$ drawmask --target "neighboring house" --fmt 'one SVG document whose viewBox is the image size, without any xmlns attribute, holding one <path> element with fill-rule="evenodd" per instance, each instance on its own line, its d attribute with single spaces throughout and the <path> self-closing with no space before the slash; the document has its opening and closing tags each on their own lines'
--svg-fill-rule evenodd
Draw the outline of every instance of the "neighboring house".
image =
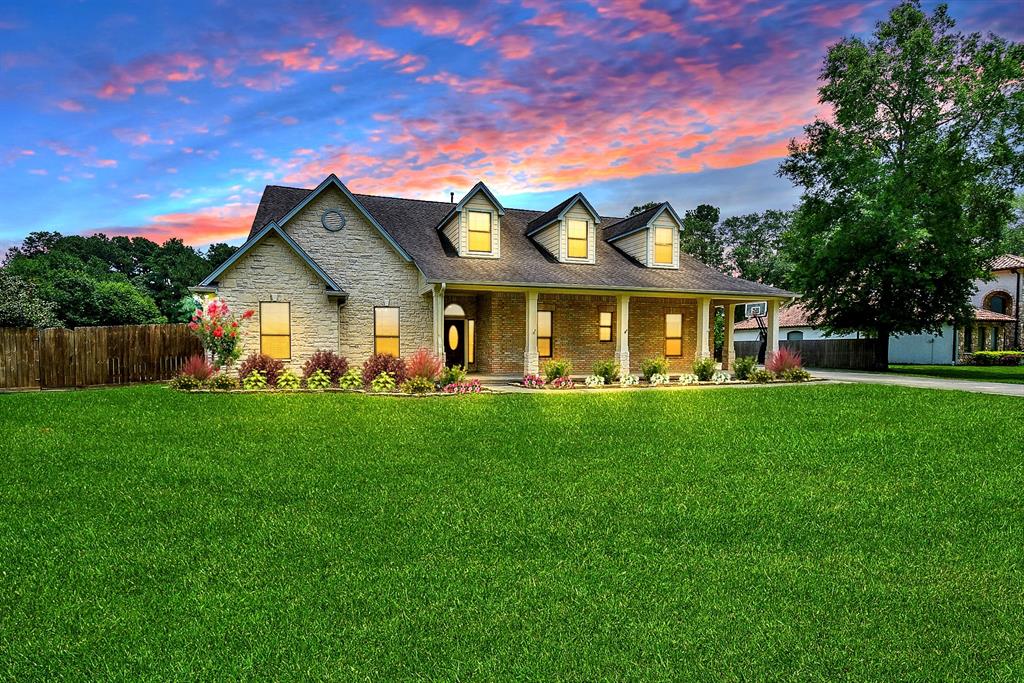
<svg viewBox="0 0 1024 683">
<path fill-rule="evenodd" d="M 951 325 L 944 325 L 940 334 L 920 334 L 895 336 L 890 340 L 889 363 L 942 364 L 955 364 L 963 354 L 981 350 L 1019 349 L 1024 338 L 1024 326 L 1019 305 L 1024 267 L 1024 257 L 1006 254 L 999 257 L 992 263 L 992 280 L 977 280 L 971 300 L 974 307 L 973 324 L 955 328 Z M 799 304 L 784 307 L 779 314 L 780 338 L 784 340 L 847 339 L 856 338 L 856 334 L 828 336 L 811 324 L 808 312 Z M 735 341 L 755 341 L 761 338 L 757 319 L 751 318 L 735 324 Z"/>
<path fill-rule="evenodd" d="M 679 251 L 680 217 L 667 202 L 628 219 L 602 216 L 581 193 L 575 194 L 546 212 L 508 208 L 481 182 L 456 203 L 353 194 L 332 173 L 314 190 L 273 186 L 266 187 L 246 243 L 193 291 L 217 293 L 233 306 L 256 311 L 243 352 L 264 351 L 296 368 L 317 349 L 331 349 L 359 365 L 375 351 L 405 356 L 420 347 L 432 348 L 451 364 L 466 364 L 472 372 L 513 376 L 536 371 L 547 357 L 571 360 L 577 373 L 587 373 L 597 360 L 614 360 L 627 369 L 652 356 L 666 356 L 673 372 L 689 370 L 695 358 L 711 354 L 715 306 L 726 307 L 731 321 L 735 305 L 766 299 L 776 346 L 778 306 L 796 296 L 787 291 L 724 275 Z M 731 324 L 725 332 L 731 349 Z"/>
</svg>

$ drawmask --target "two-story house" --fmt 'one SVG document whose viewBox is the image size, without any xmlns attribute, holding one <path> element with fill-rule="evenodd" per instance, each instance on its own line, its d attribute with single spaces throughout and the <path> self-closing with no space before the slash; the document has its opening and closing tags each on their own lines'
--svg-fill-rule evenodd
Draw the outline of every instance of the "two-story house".
<svg viewBox="0 0 1024 683">
<path fill-rule="evenodd" d="M 547 211 L 507 208 L 482 181 L 456 202 L 441 202 L 352 194 L 333 173 L 313 190 L 268 185 L 257 210 L 249 238 L 234 255 L 193 290 L 216 293 L 234 307 L 254 309 L 253 327 L 245 343 L 245 353 L 262 351 L 297 367 L 317 349 L 331 349 L 358 364 L 377 351 L 403 357 L 424 346 L 444 355 L 448 364 L 464 364 L 475 373 L 509 376 L 536 371 L 547 358 L 569 359 L 580 373 L 588 373 L 594 361 L 614 360 L 627 370 L 648 357 L 666 356 L 673 372 L 689 370 L 695 358 L 711 355 L 714 307 L 724 307 L 731 322 L 736 304 L 768 300 L 769 346 L 776 347 L 778 306 L 796 296 L 790 292 L 721 274 L 680 251 L 680 217 L 668 202 L 627 219 L 604 216 L 579 192 Z M 726 348 L 732 349 L 732 325 L 726 327 Z"/>
</svg>

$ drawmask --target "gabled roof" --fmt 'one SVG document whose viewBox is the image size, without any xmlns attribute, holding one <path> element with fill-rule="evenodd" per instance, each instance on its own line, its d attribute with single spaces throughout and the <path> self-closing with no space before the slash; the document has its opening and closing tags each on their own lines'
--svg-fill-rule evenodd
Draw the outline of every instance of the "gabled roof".
<svg viewBox="0 0 1024 683">
<path fill-rule="evenodd" d="M 604 229 L 604 239 L 611 242 L 636 232 L 647 228 L 663 213 L 667 211 L 679 226 L 682 227 L 682 220 L 667 201 L 659 205 L 609 226 Z"/>
<path fill-rule="evenodd" d="M 1024 268 L 1024 257 L 1011 254 L 1005 254 L 995 258 L 991 264 L 991 268 L 993 271 L 1000 270 L 1007 270 L 1019 268 Z"/>
<path fill-rule="evenodd" d="M 329 187 L 335 187 L 343 193 L 352 203 L 355 207 L 381 234 L 406 261 L 412 261 L 411 257 L 377 220 L 371 215 L 359 201 L 338 178 L 332 172 L 325 180 L 296 204 L 281 218 L 277 221 L 282 227 L 314 199 Z"/>
<path fill-rule="evenodd" d="M 427 283 L 467 284 L 635 291 L 651 291 L 789 298 L 797 296 L 788 291 L 726 275 L 683 253 L 678 270 L 647 268 L 627 256 L 603 239 L 596 240 L 596 264 L 562 263 L 550 258 L 526 233 L 526 226 L 545 212 L 507 208 L 503 220 L 501 259 L 460 258 L 435 228 L 452 209 L 452 203 L 358 194 L 356 198 L 412 257 Z M 305 190 L 268 185 L 260 204 L 260 211 L 273 220 L 289 212 L 288 200 L 303 201 Z M 602 215 L 601 220 L 606 232 L 624 219 Z M 324 263 L 329 270 L 334 264 Z"/>
<path fill-rule="evenodd" d="M 530 222 L 527 226 L 527 236 L 535 234 L 552 223 L 563 219 L 566 213 L 577 203 L 582 203 L 586 209 L 594 219 L 596 225 L 601 223 L 599 214 L 585 197 L 582 193 L 577 193 L 557 205 Z"/>
<path fill-rule="evenodd" d="M 436 228 L 441 229 L 450 219 L 454 215 L 462 211 L 469 200 L 479 192 L 483 192 L 488 199 L 496 208 L 499 216 L 503 216 L 505 212 L 504 208 L 487 186 L 482 181 L 478 181 L 464 197 L 453 207 L 448 211 L 437 225 Z"/>
<path fill-rule="evenodd" d="M 272 233 L 281 238 L 324 282 L 328 295 L 333 296 L 347 296 L 344 292 L 332 278 L 282 229 L 277 222 L 273 220 L 262 229 L 246 241 L 232 256 L 219 266 L 199 284 L 198 289 L 212 286 L 222 274 L 265 237 Z"/>
</svg>

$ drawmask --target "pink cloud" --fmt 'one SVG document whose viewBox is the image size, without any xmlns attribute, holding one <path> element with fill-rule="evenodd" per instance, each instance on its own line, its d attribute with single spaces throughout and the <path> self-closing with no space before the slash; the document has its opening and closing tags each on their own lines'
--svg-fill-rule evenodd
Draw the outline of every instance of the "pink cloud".
<svg viewBox="0 0 1024 683">
<path fill-rule="evenodd" d="M 124 99 L 135 94 L 139 87 L 146 85 L 155 87 L 159 91 L 167 83 L 173 83 L 199 80 L 203 77 L 199 70 L 207 63 L 203 57 L 187 53 L 170 53 L 145 57 L 121 66 L 114 67 L 108 80 L 95 94 L 102 99 Z"/>
<path fill-rule="evenodd" d="M 45 169 L 40 169 L 30 169 L 29 172 L 30 174 L 40 176 L 44 176 L 48 175 L 48 171 Z"/>
<path fill-rule="evenodd" d="M 265 51 L 260 54 L 262 61 L 270 63 L 277 63 L 287 71 L 297 71 L 316 72 L 336 70 L 337 65 L 326 63 L 324 57 L 312 53 L 313 46 L 308 45 L 300 49 L 277 51 Z"/>
<path fill-rule="evenodd" d="M 203 244 L 215 241 L 239 239 L 247 235 L 256 208 L 256 204 L 242 203 L 232 203 L 221 206 L 205 208 L 189 212 L 173 212 L 154 216 L 146 225 L 128 228 L 105 229 L 108 234 L 125 234 L 142 236 L 160 242 L 172 237 L 178 237 L 190 244 Z"/>
<path fill-rule="evenodd" d="M 424 34 L 432 36 L 446 36 L 465 46 L 473 46 L 489 37 L 492 22 L 472 18 L 457 9 L 450 7 L 409 5 L 394 12 L 380 22 L 386 26 L 394 26 L 411 25 Z"/>
<path fill-rule="evenodd" d="M 113 130 L 112 133 L 120 142 L 134 146 L 141 146 L 151 144 L 164 144 L 169 145 L 174 144 L 174 139 L 153 139 L 149 133 L 130 129 L 119 128 Z"/>
<path fill-rule="evenodd" d="M 85 110 L 84 105 L 73 99 L 65 99 L 57 102 L 57 107 L 63 111 L 72 112 L 81 112 Z"/>
</svg>

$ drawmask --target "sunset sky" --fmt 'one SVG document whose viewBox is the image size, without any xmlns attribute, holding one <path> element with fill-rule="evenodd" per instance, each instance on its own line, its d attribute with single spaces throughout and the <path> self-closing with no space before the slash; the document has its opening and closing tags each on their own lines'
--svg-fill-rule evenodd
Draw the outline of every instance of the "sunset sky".
<svg viewBox="0 0 1024 683">
<path fill-rule="evenodd" d="M 144 235 L 160 241 L 174 235 L 200 247 L 213 241 L 241 242 L 265 184 L 312 187 L 333 171 L 354 191 L 447 201 L 449 190 L 459 196 L 482 178 L 507 206 L 546 209 L 579 189 L 605 214 L 621 215 L 637 202 L 669 199 L 680 212 L 704 201 L 721 206 L 725 215 L 792 205 L 798 194 L 773 174 L 787 142 L 817 113 L 816 78 L 826 46 L 845 35 L 865 32 L 895 4 L 891 1 L 701 0 L 672 3 L 638 0 L 569 2 L 514 0 L 478 4 L 363 2 L 173 3 L 57 2 L 0 3 L 0 200 L 0 248 L 17 242 L 31 230 Z M 1014 40 L 1024 39 L 1024 2 L 975 0 L 949 3 L 961 30 L 995 31 Z"/>
</svg>

